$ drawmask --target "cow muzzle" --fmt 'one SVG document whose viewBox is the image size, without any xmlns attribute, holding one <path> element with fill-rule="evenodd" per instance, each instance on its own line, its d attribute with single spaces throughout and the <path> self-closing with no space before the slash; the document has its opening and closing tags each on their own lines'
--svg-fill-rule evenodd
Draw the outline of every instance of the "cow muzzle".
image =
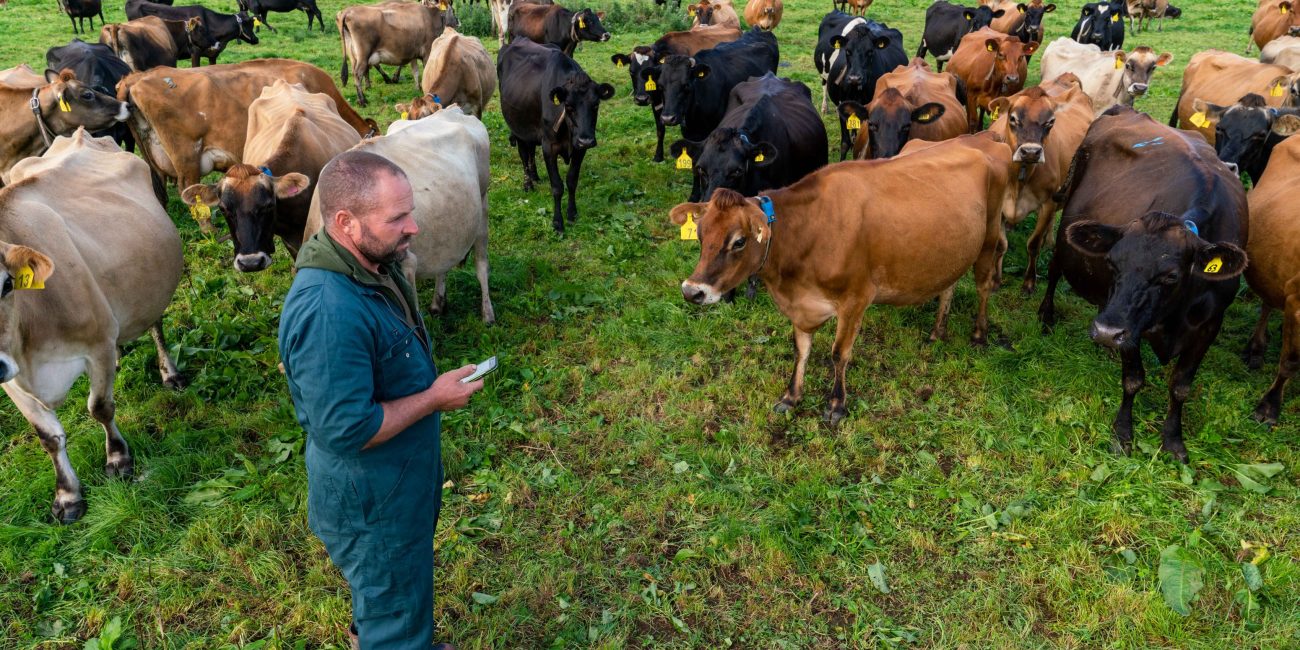
<svg viewBox="0 0 1300 650">
<path fill-rule="evenodd" d="M 1039 144 L 1022 144 L 1017 148 L 1013 157 L 1013 162 L 1032 163 L 1038 163 L 1042 161 L 1043 146 Z"/>
<path fill-rule="evenodd" d="M 1148 84 L 1135 83 L 1128 86 L 1128 92 L 1135 96 L 1144 96 L 1148 89 Z"/>
<path fill-rule="evenodd" d="M 610 33 L 606 32 L 601 36 L 600 41 L 601 42 L 605 42 L 609 41 L 611 37 Z"/>
<path fill-rule="evenodd" d="M 679 124 L 680 119 L 677 115 L 673 114 L 662 113 L 661 118 L 662 122 L 667 126 L 675 126 Z"/>
<path fill-rule="evenodd" d="M 236 269 L 241 272 L 253 272 L 260 271 L 266 268 L 271 264 L 271 260 L 270 256 L 263 252 L 248 254 L 240 254 L 236 255 L 234 265 Z"/>
<path fill-rule="evenodd" d="M 1237 163 L 1224 161 L 1224 164 L 1229 170 L 1233 175 L 1239 175 L 1239 167 Z"/>
<path fill-rule="evenodd" d="M 1094 320 L 1090 329 L 1090 336 L 1094 342 L 1113 349 L 1123 346 L 1130 341 L 1130 335 L 1126 329 L 1107 325 Z"/>
<path fill-rule="evenodd" d="M 684 280 L 681 286 L 682 293 L 686 301 L 699 305 L 706 305 L 713 304 L 719 301 L 721 296 L 712 286 L 692 281 L 693 280 Z"/>
<path fill-rule="evenodd" d="M 115 117 L 116 121 L 121 122 L 125 122 L 130 116 L 130 108 L 128 103 L 124 102 L 120 102 L 119 109 Z"/>
<path fill-rule="evenodd" d="M 593 148 L 597 145 L 597 141 L 595 138 L 579 137 L 576 140 L 576 146 L 580 149 L 589 149 Z"/>
<path fill-rule="evenodd" d="M 7 354 L 0 353 L 0 384 L 5 383 L 16 377 L 19 371 L 19 366 L 12 357 Z"/>
</svg>

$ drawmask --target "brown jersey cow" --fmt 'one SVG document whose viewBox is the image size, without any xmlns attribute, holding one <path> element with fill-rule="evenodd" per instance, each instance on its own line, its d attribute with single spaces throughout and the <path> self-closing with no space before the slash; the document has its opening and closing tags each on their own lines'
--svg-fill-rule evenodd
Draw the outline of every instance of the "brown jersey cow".
<svg viewBox="0 0 1300 650">
<path fill-rule="evenodd" d="M 1028 59 L 1038 48 L 1038 42 L 1022 43 L 1019 39 L 996 31 L 990 28 L 984 28 L 964 36 L 950 62 L 950 71 L 965 82 L 967 95 L 966 102 L 968 127 L 971 132 L 981 130 L 984 116 L 994 98 L 1011 96 L 1023 89 L 1026 82 Z"/>
<path fill-rule="evenodd" d="M 1168 125 L 1200 132 L 1211 145 L 1215 143 L 1216 134 L 1213 122 L 1194 108 L 1196 100 L 1230 107 L 1244 96 L 1253 93 L 1262 96 L 1269 107 L 1288 105 L 1294 91 L 1296 75 L 1288 68 L 1278 65 L 1266 64 L 1231 53 L 1218 50 L 1207 50 L 1194 55 L 1185 68 L 1179 98 Z"/>
<path fill-rule="evenodd" d="M 1297 15 L 1296 8 L 1291 0 L 1261 0 L 1252 16 L 1250 34 L 1253 44 L 1258 48 L 1262 49 L 1267 43 L 1281 36 L 1300 36 L 1300 15 Z"/>
<path fill-rule="evenodd" d="M 446 106 L 454 103 L 459 104 L 464 112 L 480 119 L 498 84 L 495 63 L 479 39 L 472 36 L 465 36 L 450 28 L 446 28 L 441 36 L 433 42 L 425 66 L 420 87 L 433 102 Z"/>
<path fill-rule="evenodd" d="M 783 11 L 783 0 L 750 0 L 745 4 L 744 15 L 746 23 L 751 27 L 755 27 L 767 31 L 775 29 L 782 19 Z"/>
<path fill-rule="evenodd" d="M 420 2 L 384 2 L 373 5 L 355 5 L 344 8 L 335 18 L 341 40 L 343 57 L 340 77 L 343 85 L 348 84 L 349 62 L 354 79 L 359 106 L 367 105 L 363 86 L 370 86 L 369 71 L 373 65 L 387 84 L 400 81 L 401 68 L 409 63 L 417 88 L 422 80 L 418 67 L 428 56 L 431 45 L 449 23 L 450 9 L 446 2 L 435 3 L 429 0 Z M 391 80 L 379 65 L 390 64 L 397 67 Z"/>
<path fill-rule="evenodd" d="M 950 73 L 934 73 L 923 58 L 915 58 L 906 66 L 901 66 L 877 80 L 875 97 L 866 107 L 851 100 L 842 101 L 837 108 L 846 124 L 857 125 L 853 148 L 855 159 L 887 158 L 898 154 L 909 140 L 939 141 L 954 138 L 966 132 L 968 127 L 963 106 L 964 88 L 958 78 Z"/>
</svg>

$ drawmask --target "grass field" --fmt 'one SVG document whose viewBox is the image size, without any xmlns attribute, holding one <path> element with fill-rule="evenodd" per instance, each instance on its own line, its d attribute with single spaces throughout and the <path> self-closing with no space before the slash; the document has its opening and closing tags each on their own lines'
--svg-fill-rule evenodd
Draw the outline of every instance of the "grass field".
<svg viewBox="0 0 1300 650">
<path fill-rule="evenodd" d="M 1277 367 L 1276 333 L 1263 371 L 1249 372 L 1239 358 L 1259 305 L 1244 289 L 1200 372 L 1185 415 L 1192 464 L 1183 468 L 1157 451 L 1168 385 L 1152 354 L 1136 411 L 1138 448 L 1130 459 L 1110 453 L 1110 423 L 1120 398 L 1118 360 L 1089 341 L 1086 331 L 1095 309 L 1065 291 L 1060 326 L 1044 336 L 1034 314 L 1042 292 L 1025 299 L 1010 285 L 991 300 L 992 345 L 980 350 L 967 344 L 975 295 L 969 279 L 960 284 L 948 342 L 926 343 L 934 306 L 870 309 L 849 370 L 850 416 L 834 431 L 821 420 L 829 375 L 829 333 L 817 337 L 805 403 L 789 417 L 771 414 L 793 361 L 790 328 L 766 295 L 701 309 L 683 302 L 677 286 L 698 259 L 695 243 L 680 242 L 666 212 L 689 193 L 689 179 L 670 164 L 652 164 L 653 130 L 649 110 L 631 103 L 627 75 L 608 59 L 686 22 L 643 0 L 610 0 L 608 44 L 582 44 L 576 58 L 595 78 L 620 90 L 601 110 L 598 147 L 588 157 L 579 192 L 581 218 L 564 239 L 551 234 L 549 194 L 521 192 L 522 173 L 495 100 L 484 118 L 493 139 L 491 282 L 499 324 L 481 324 L 472 270 L 460 269 L 449 279 L 450 314 L 431 322 L 438 363 L 448 368 L 497 354 L 503 365 L 469 409 L 445 417 L 444 454 L 449 481 L 437 537 L 437 618 L 444 638 L 463 648 L 814 648 L 935 647 L 1300 648 L 1300 410 L 1292 399 L 1272 431 L 1248 418 Z M 128 347 L 118 380 L 118 423 L 137 457 L 135 481 L 104 479 L 103 432 L 86 413 L 84 380 L 60 411 L 90 511 L 72 527 L 49 523 L 54 471 L 27 423 L 5 399 L 0 406 L 0 644 L 4 648 L 337 648 L 346 645 L 347 587 L 306 525 L 303 441 L 277 362 L 275 331 L 291 268 L 283 253 L 266 273 L 239 275 L 231 267 L 231 245 L 202 237 L 172 190 L 171 213 L 183 231 L 187 271 L 164 324 L 192 386 L 179 394 L 161 387 L 147 339 Z M 1187 2 L 1183 18 L 1129 41 L 1176 54 L 1138 105 L 1164 122 L 1173 106 L 1183 66 L 1194 52 L 1213 46 L 1242 51 L 1253 1 Z M 53 0 L 12 0 L 0 12 L 0 68 L 26 62 L 42 69 L 45 49 L 72 36 Z M 271 17 L 280 30 L 257 45 L 233 44 L 222 62 L 277 56 L 306 60 L 338 74 L 338 33 L 306 33 L 298 13 Z M 825 1 L 786 0 L 781 73 L 816 87 L 811 53 Z M 877 0 L 870 15 L 902 30 L 910 54 L 918 44 L 926 0 Z M 1202 587 L 1184 616 L 1165 603 L 1161 574 L 1180 567 Z M 397 117 L 390 105 L 415 95 L 414 83 L 386 86 L 377 79 L 366 114 L 385 124 Z M 1049 39 L 1067 34 L 1082 2 L 1069 0 L 1047 19 Z M 487 15 L 480 5 L 460 10 L 466 31 L 486 30 Z M 1006 270 L 1021 272 L 1026 224 L 1013 237 Z M 1285 469 L 1268 479 L 1248 466 L 1274 463 Z M 105 12 L 110 22 L 125 20 L 116 1 Z M 321 0 L 329 19 L 344 3 Z M 208 3 L 229 12 L 235 0 Z"/>
</svg>

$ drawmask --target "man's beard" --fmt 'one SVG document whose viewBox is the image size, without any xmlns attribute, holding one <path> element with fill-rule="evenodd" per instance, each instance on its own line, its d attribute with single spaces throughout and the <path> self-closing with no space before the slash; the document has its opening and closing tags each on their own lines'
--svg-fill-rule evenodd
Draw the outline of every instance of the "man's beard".
<svg viewBox="0 0 1300 650">
<path fill-rule="evenodd" d="M 372 263 L 378 265 L 388 265 L 397 264 L 405 258 L 407 251 L 400 248 L 412 240 L 411 236 L 404 236 L 397 242 L 389 247 L 384 247 L 365 225 L 360 224 L 361 238 L 356 243 L 357 250 Z"/>
</svg>

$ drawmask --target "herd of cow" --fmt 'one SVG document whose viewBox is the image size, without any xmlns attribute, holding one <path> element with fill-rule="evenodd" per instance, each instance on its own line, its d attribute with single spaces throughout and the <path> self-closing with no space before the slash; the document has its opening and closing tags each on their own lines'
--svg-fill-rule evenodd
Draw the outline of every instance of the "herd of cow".
<svg viewBox="0 0 1300 650">
<path fill-rule="evenodd" d="M 1163 0 L 1112 0 L 1085 4 L 1071 33 L 1042 47 L 1050 4 L 990 0 L 973 7 L 937 0 L 928 7 L 919 49 L 909 61 L 900 31 L 862 16 L 871 0 L 849 0 L 824 16 L 811 54 L 823 88 L 820 111 L 806 85 L 777 76 L 782 0 L 749 0 L 744 31 L 730 0 L 703 0 L 688 7 L 694 26 L 609 58 L 630 74 L 633 101 L 650 107 L 657 133 L 654 161 L 663 161 L 666 128 L 681 127 L 669 159 L 693 178 L 689 199 L 669 212 L 685 239 L 699 239 L 701 260 L 681 291 L 691 303 L 714 303 L 748 279 L 759 278 L 794 327 L 795 366 L 777 411 L 799 403 L 814 331 L 837 318 L 828 418 L 837 423 L 846 413 L 845 375 L 861 320 L 870 304 L 915 304 L 940 298 L 932 339 L 943 338 L 955 283 L 973 269 L 979 302 L 972 340 L 983 344 L 989 330 L 987 298 L 1001 282 L 1008 230 L 1036 213 L 1022 289 L 1035 290 L 1037 256 L 1062 209 L 1040 314 L 1044 327 L 1055 324 L 1054 292 L 1061 278 L 1101 309 L 1092 326 L 1093 339 L 1118 351 L 1123 363 L 1123 400 L 1113 427 L 1119 448 L 1130 450 L 1133 397 L 1143 384 L 1142 339 L 1174 367 L 1162 448 L 1186 462 L 1181 420 L 1191 381 L 1245 275 L 1265 307 L 1246 354 L 1252 368 L 1261 364 L 1270 310 L 1284 311 L 1282 357 L 1276 380 L 1256 408 L 1258 420 L 1276 422 L 1286 381 L 1300 368 L 1300 267 L 1289 179 L 1300 167 L 1300 90 L 1300 23 L 1287 0 L 1260 0 L 1251 31 L 1262 61 L 1213 50 L 1195 54 L 1186 69 L 1177 109 L 1166 126 L 1131 108 L 1172 55 L 1144 47 L 1120 49 L 1146 20 L 1180 15 Z M 165 210 L 169 180 L 206 232 L 215 208 L 225 216 L 241 273 L 269 267 L 277 238 L 291 253 L 323 223 L 310 189 L 323 166 L 339 152 L 360 147 L 392 159 L 411 177 L 422 231 L 406 267 L 417 279 L 435 279 L 434 314 L 445 306 L 445 274 L 473 252 L 485 322 L 495 318 L 488 287 L 489 136 L 480 119 L 494 92 L 524 169 L 525 190 L 540 181 L 535 158 L 540 147 L 551 187 L 554 231 L 577 218 L 577 187 L 584 157 L 597 143 L 598 109 L 616 90 L 592 79 L 571 56 L 580 42 L 608 42 L 602 12 L 523 0 L 488 0 L 502 44 L 495 61 L 480 40 L 459 34 L 450 0 L 397 1 L 347 7 L 335 17 L 342 48 L 340 82 L 352 75 L 361 105 L 372 67 L 394 83 L 408 64 L 420 92 L 385 133 L 349 105 L 327 72 L 307 63 L 277 58 L 215 65 L 227 43 L 256 43 L 270 11 L 304 10 L 309 24 L 323 19 L 313 0 L 241 0 L 238 14 L 126 0 L 127 23 L 101 25 L 100 44 L 73 42 L 48 50 L 45 76 L 23 66 L 0 72 L 0 278 L 0 383 L 36 430 L 56 469 L 55 518 L 73 522 L 86 508 L 55 411 L 81 373 L 91 376 L 89 411 L 106 431 L 108 473 L 131 472 L 130 450 L 114 424 L 113 384 L 119 345 L 150 330 L 165 384 L 182 385 L 158 324 L 181 275 L 180 240 Z M 73 21 L 100 11 L 96 0 L 60 0 Z M 840 162 L 829 165 L 828 105 L 838 121 Z M 1039 54 L 1043 83 L 1025 88 L 1030 59 Z M 75 204 L 84 194 L 100 197 L 95 212 Z M 1248 174 L 1254 187 L 1248 197 L 1238 173 Z"/>
</svg>

